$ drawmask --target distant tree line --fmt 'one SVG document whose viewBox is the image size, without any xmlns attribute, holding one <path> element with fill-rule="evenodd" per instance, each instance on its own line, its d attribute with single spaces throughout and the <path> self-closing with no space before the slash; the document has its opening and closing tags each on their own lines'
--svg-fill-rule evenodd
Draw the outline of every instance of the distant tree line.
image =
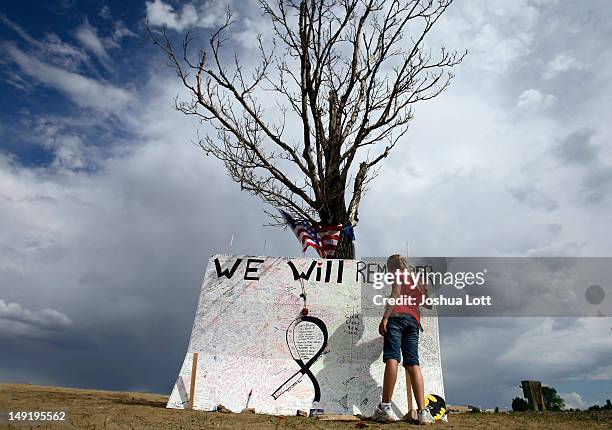
<svg viewBox="0 0 612 430">
<path fill-rule="evenodd" d="M 597 404 L 596 404 L 588 408 L 589 411 L 608 410 L 612 410 L 612 404 L 610 399 L 607 399 L 605 405 L 601 406 Z"/>
<path fill-rule="evenodd" d="M 552 411 L 559 411 L 565 409 L 565 403 L 564 401 L 557 392 L 555 388 L 546 386 L 542 386 L 542 392 L 545 404 L 547 410 Z M 522 412 L 530 409 L 527 400 L 521 397 L 515 397 L 512 401 L 512 410 L 516 412 Z M 612 410 L 612 404 L 609 398 L 607 399 L 605 405 L 601 406 L 597 404 L 589 407 L 588 411 Z"/>
<path fill-rule="evenodd" d="M 512 401 L 512 410 L 516 412 L 521 412 L 529 410 L 529 405 L 527 401 L 524 398 L 520 397 L 515 397 Z"/>
</svg>

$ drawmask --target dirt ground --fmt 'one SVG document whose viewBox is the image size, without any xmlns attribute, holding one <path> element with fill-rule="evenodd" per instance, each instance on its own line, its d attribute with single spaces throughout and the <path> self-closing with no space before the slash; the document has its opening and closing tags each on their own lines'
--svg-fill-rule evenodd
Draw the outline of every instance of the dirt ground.
<svg viewBox="0 0 612 430">
<path fill-rule="evenodd" d="M 207 429 L 226 430 L 245 429 L 249 430 L 270 429 L 353 429 L 357 428 L 378 429 L 420 428 L 405 422 L 381 425 L 367 421 L 355 422 L 333 422 L 301 417 L 282 417 L 254 414 L 239 414 L 165 409 L 167 396 L 155 394 L 101 391 L 17 384 L 0 384 L 0 429 L 102 429 L 106 430 L 121 429 Z M 509 414 L 493 414 L 475 413 L 450 415 L 448 423 L 441 423 L 434 426 L 451 429 L 524 429 L 528 430 L 543 429 L 612 429 L 612 413 L 608 411 L 597 412 L 568 412 L 539 414 L 531 413 Z M 7 417 L 8 411 L 66 411 L 68 415 L 65 423 L 8 422 Z"/>
</svg>

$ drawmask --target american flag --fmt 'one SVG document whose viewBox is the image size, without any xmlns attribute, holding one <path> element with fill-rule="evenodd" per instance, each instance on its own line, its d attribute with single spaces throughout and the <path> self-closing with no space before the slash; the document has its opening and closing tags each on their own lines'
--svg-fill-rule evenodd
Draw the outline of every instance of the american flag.
<svg viewBox="0 0 612 430">
<path fill-rule="evenodd" d="M 334 256 L 343 226 L 339 225 L 319 227 L 315 227 L 310 224 L 308 220 L 302 218 L 294 219 L 289 214 L 281 210 L 280 211 L 285 221 L 291 228 L 302 246 L 302 251 L 305 252 L 309 246 L 314 248 L 321 258 L 332 257 Z"/>
</svg>

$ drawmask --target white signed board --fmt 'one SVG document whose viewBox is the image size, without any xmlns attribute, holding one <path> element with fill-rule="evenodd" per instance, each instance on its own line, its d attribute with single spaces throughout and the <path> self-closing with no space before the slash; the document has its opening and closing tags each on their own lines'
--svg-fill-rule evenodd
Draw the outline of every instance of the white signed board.
<svg viewBox="0 0 612 430">
<path fill-rule="evenodd" d="M 193 409 L 214 410 L 219 403 L 237 413 L 246 407 L 253 408 L 259 413 L 294 415 L 297 410 L 323 409 L 325 413 L 358 414 L 370 415 L 380 399 L 384 366 L 382 355 L 383 338 L 378 334 L 378 325 L 383 309 L 374 306 L 370 296 L 380 293 L 365 278 L 364 262 L 352 260 L 331 260 L 213 255 L 210 260 L 205 275 L 187 353 L 167 406 L 171 408 L 187 408 L 190 390 L 193 353 L 198 352 Z M 421 318 L 424 329 L 420 336 L 419 351 L 426 392 L 444 396 L 437 322 L 435 314 Z M 405 381 L 402 369 L 398 378 L 393 399 L 393 407 L 400 416 L 407 412 Z M 308 317 L 300 316 L 305 301 L 299 295 L 306 291 Z"/>
</svg>

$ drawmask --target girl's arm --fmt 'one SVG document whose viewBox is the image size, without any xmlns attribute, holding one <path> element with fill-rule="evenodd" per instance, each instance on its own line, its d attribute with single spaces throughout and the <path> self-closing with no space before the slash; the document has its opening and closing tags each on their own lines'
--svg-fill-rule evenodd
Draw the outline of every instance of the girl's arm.
<svg viewBox="0 0 612 430">
<path fill-rule="evenodd" d="M 379 325 L 379 332 L 382 336 L 386 336 L 386 330 L 387 322 L 389 317 L 393 312 L 395 305 L 391 305 L 387 303 L 383 316 Z M 400 297 L 401 292 L 401 288 L 398 283 L 394 282 L 392 286 L 392 289 L 390 297 L 396 299 Z"/>
<path fill-rule="evenodd" d="M 396 299 L 400 297 L 401 293 L 401 288 L 399 284 L 395 282 L 394 282 L 392 286 L 392 289 L 390 297 Z M 393 312 L 395 308 L 395 305 L 390 305 L 388 302 L 383 316 L 383 319 L 387 319 Z"/>
</svg>

